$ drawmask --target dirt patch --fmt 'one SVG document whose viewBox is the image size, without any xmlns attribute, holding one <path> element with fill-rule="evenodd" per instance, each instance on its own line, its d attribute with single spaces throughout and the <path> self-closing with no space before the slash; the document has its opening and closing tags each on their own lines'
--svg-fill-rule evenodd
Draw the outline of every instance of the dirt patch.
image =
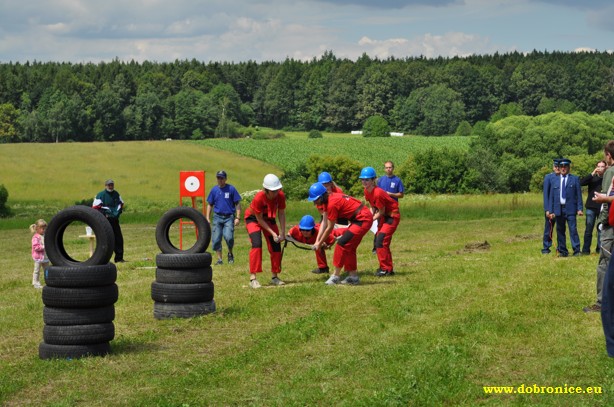
<svg viewBox="0 0 614 407">
<path fill-rule="evenodd" d="M 459 253 L 465 253 L 480 252 L 489 250 L 492 246 L 486 241 L 482 242 L 472 243 L 467 243 L 463 249 L 456 252 Z"/>
<path fill-rule="evenodd" d="M 506 243 L 512 243 L 522 241 L 530 240 L 534 240 L 540 238 L 541 235 L 533 234 L 528 234 L 526 235 L 516 235 L 506 240 Z"/>
</svg>

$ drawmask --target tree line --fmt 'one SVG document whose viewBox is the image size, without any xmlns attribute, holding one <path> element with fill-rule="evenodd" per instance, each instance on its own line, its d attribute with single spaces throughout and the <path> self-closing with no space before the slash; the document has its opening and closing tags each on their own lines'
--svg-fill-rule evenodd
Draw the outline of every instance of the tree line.
<svg viewBox="0 0 614 407">
<path fill-rule="evenodd" d="M 468 134 L 476 127 L 483 128 L 488 122 L 514 115 L 535 116 L 552 112 L 596 114 L 612 110 L 614 103 L 614 55 L 605 52 L 573 53 L 535 51 L 529 54 L 513 53 L 463 57 L 426 59 L 421 57 L 377 59 L 365 54 L 355 61 L 337 58 L 331 51 L 309 61 L 287 59 L 282 62 L 201 62 L 194 59 L 166 63 L 123 61 L 92 63 L 33 62 L 0 64 L 0 142 L 40 142 L 178 139 L 200 139 L 214 137 L 236 137 L 246 133 L 240 129 L 256 126 L 293 130 L 319 130 L 343 132 L 362 128 L 368 118 L 381 115 L 394 131 L 423 135 Z"/>
</svg>

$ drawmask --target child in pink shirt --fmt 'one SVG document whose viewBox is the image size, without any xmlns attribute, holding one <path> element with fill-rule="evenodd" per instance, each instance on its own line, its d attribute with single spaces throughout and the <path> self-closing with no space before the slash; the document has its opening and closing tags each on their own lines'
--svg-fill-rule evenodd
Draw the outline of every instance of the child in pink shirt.
<svg viewBox="0 0 614 407">
<path fill-rule="evenodd" d="M 47 224 L 43 219 L 40 219 L 30 226 L 30 230 L 33 234 L 32 241 L 32 257 L 34 261 L 34 268 L 32 280 L 32 286 L 37 289 L 43 288 L 40 282 L 40 270 L 42 265 L 43 272 L 49 265 L 49 261 L 45 253 L 44 236 Z"/>
</svg>

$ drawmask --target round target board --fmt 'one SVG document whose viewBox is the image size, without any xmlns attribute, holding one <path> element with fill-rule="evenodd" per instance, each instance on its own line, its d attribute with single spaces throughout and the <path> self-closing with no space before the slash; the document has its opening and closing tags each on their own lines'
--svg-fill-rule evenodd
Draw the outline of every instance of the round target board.
<svg viewBox="0 0 614 407">
<path fill-rule="evenodd" d="M 205 178 L 204 171 L 180 171 L 180 192 L 181 196 L 187 196 L 191 197 L 204 196 Z"/>
</svg>

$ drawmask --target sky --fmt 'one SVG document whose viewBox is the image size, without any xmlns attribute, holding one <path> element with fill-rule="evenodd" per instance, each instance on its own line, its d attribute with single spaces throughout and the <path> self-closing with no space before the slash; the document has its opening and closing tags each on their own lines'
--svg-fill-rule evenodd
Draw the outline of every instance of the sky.
<svg viewBox="0 0 614 407">
<path fill-rule="evenodd" d="M 15 62 L 49 61 L 81 63 L 117 60 L 164 62 L 195 59 L 202 62 L 282 61 L 288 58 L 305 61 L 318 58 L 329 50 L 337 57 L 355 60 L 363 54 L 382 59 L 424 56 L 428 58 L 492 54 L 496 53 L 543 51 L 614 51 L 614 1 L 606 0 L 260 0 L 0 0 L 0 63 Z"/>
</svg>

